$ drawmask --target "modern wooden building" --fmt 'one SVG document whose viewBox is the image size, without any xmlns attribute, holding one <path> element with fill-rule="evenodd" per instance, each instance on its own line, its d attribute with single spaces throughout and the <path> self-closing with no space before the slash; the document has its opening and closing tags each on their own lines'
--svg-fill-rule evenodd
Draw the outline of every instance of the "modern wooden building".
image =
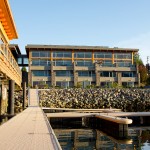
<svg viewBox="0 0 150 150">
<path fill-rule="evenodd" d="M 129 87 L 139 86 L 140 82 L 140 76 L 138 68 L 134 62 L 134 56 L 138 51 L 138 49 L 131 49 L 114 47 L 114 48 L 105 47 L 97 46 L 76 46 L 54 45 L 27 45 L 26 50 L 29 60 L 29 84 L 33 86 L 38 85 L 45 84 L 49 86 L 70 87 L 78 86 L 80 84 L 84 87 L 91 85 L 94 85 L 100 87 L 111 87 L 115 84 L 122 86 L 131 86 Z"/>
<path fill-rule="evenodd" d="M 16 49 L 13 50 L 13 53 L 9 46 L 9 44 L 10 40 L 17 39 L 18 37 L 15 24 L 13 17 L 8 0 L 0 0 L 0 115 L 6 112 L 7 106 L 7 101 L 8 97 L 7 94 L 7 90 L 11 91 L 11 89 L 9 87 L 9 82 L 13 88 L 14 89 L 13 83 L 14 85 L 14 83 L 20 87 L 21 85 L 21 81 L 22 77 L 20 68 L 19 67 L 15 58 L 15 53 L 16 55 L 19 51 Z M 8 104 L 9 106 L 9 101 Z"/>
</svg>

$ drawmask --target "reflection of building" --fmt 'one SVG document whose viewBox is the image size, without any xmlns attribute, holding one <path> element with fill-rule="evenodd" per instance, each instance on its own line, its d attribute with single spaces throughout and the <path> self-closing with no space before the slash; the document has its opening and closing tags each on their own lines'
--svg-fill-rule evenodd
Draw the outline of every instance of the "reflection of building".
<svg viewBox="0 0 150 150">
<path fill-rule="evenodd" d="M 0 0 L 0 115 L 5 113 L 7 110 L 7 104 L 10 109 L 11 105 L 10 100 L 13 93 L 14 87 L 14 83 L 20 87 L 21 85 L 21 72 L 16 60 L 15 57 L 17 50 L 13 50 L 13 52 L 9 46 L 10 39 L 11 40 L 18 38 L 18 37 L 15 25 L 8 1 L 9 0 Z M 7 89 L 9 89 L 9 99 L 8 104 L 7 101 L 8 97 L 7 94 Z M 9 87 L 8 85 L 9 83 Z"/>
<path fill-rule="evenodd" d="M 30 84 L 34 86 L 34 85 L 39 84 L 40 79 L 44 79 L 49 86 L 68 86 L 70 87 L 77 86 L 79 82 L 84 87 L 89 85 L 104 86 L 111 86 L 115 83 L 119 84 L 117 85 L 132 86 L 139 85 L 140 81 L 139 78 L 138 67 L 134 65 L 133 59 L 134 55 L 139 51 L 136 49 L 131 49 L 115 48 L 87 46 L 71 46 L 39 45 L 27 45 L 26 48 L 27 54 L 29 58 L 29 80 Z"/>
<path fill-rule="evenodd" d="M 89 149 L 124 149 L 133 150 L 134 148 L 134 144 L 133 146 L 132 140 L 124 139 L 121 140 L 113 138 L 114 137 L 109 136 L 102 132 L 98 130 L 86 129 L 54 129 L 55 134 L 58 139 L 59 142 L 62 148 L 64 149 L 68 148 L 69 149 L 84 149 L 88 148 Z M 136 146 L 137 148 L 137 145 Z"/>
</svg>

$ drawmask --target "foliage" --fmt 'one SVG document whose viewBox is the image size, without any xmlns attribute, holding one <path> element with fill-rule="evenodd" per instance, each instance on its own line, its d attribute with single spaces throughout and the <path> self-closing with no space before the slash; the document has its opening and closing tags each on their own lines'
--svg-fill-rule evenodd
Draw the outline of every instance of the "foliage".
<svg viewBox="0 0 150 150">
<path fill-rule="evenodd" d="M 139 65 L 143 65 L 143 63 L 142 59 L 141 59 L 139 54 L 138 53 L 134 55 L 134 63 Z"/>
<path fill-rule="evenodd" d="M 118 83 L 117 82 L 113 82 L 111 85 L 112 88 L 117 88 L 118 87 Z"/>
<path fill-rule="evenodd" d="M 134 61 L 138 66 L 139 71 L 140 75 L 140 82 L 143 84 L 147 84 L 148 78 L 148 73 L 146 67 L 144 65 L 142 60 L 141 59 L 139 54 L 135 54 L 134 57 Z"/>
<path fill-rule="evenodd" d="M 81 82 L 77 82 L 77 84 L 76 88 L 81 88 L 82 87 L 82 83 Z"/>
<path fill-rule="evenodd" d="M 146 83 L 148 78 L 148 73 L 146 67 L 144 65 L 140 64 L 139 66 L 139 70 L 141 83 Z"/>
<path fill-rule="evenodd" d="M 150 85 L 150 75 L 149 75 L 146 82 L 146 85 Z"/>
<path fill-rule="evenodd" d="M 95 88 L 95 85 L 91 84 L 92 85 L 88 85 L 86 86 L 87 90 L 89 88 Z"/>
<path fill-rule="evenodd" d="M 27 71 L 26 67 L 22 67 L 21 71 L 27 72 Z"/>
</svg>

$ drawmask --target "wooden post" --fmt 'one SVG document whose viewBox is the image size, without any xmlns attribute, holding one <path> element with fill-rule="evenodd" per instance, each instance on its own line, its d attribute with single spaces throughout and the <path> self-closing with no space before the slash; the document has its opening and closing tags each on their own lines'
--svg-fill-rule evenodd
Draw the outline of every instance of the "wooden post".
<svg viewBox="0 0 150 150">
<path fill-rule="evenodd" d="M 23 109 L 27 108 L 26 107 L 26 82 L 23 82 Z"/>
<path fill-rule="evenodd" d="M 14 80 L 9 80 L 9 93 L 8 106 L 8 114 L 10 115 L 14 115 Z"/>
</svg>

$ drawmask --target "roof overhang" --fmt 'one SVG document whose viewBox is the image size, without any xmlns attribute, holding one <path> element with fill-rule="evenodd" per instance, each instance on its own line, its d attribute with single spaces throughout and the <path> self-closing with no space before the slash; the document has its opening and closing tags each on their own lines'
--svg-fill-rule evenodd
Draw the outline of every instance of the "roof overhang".
<svg viewBox="0 0 150 150">
<path fill-rule="evenodd" d="M 119 51 L 130 52 L 138 52 L 139 50 L 140 49 L 126 48 L 121 48 L 115 47 L 111 48 L 107 46 L 82 46 L 66 45 L 28 45 L 25 47 L 27 55 L 29 55 L 29 53 L 30 49 L 35 50 L 47 50 L 51 49 L 52 51 L 52 49 L 59 50 L 82 50 L 80 51 L 84 50 L 88 50 L 91 51 L 89 50 L 98 51 L 116 51 L 121 52 Z"/>
<path fill-rule="evenodd" d="M 15 24 L 12 13 L 10 7 L 8 0 L 0 0 L 0 21 L 7 35 L 9 40 L 16 39 L 18 38 L 18 36 Z"/>
</svg>

